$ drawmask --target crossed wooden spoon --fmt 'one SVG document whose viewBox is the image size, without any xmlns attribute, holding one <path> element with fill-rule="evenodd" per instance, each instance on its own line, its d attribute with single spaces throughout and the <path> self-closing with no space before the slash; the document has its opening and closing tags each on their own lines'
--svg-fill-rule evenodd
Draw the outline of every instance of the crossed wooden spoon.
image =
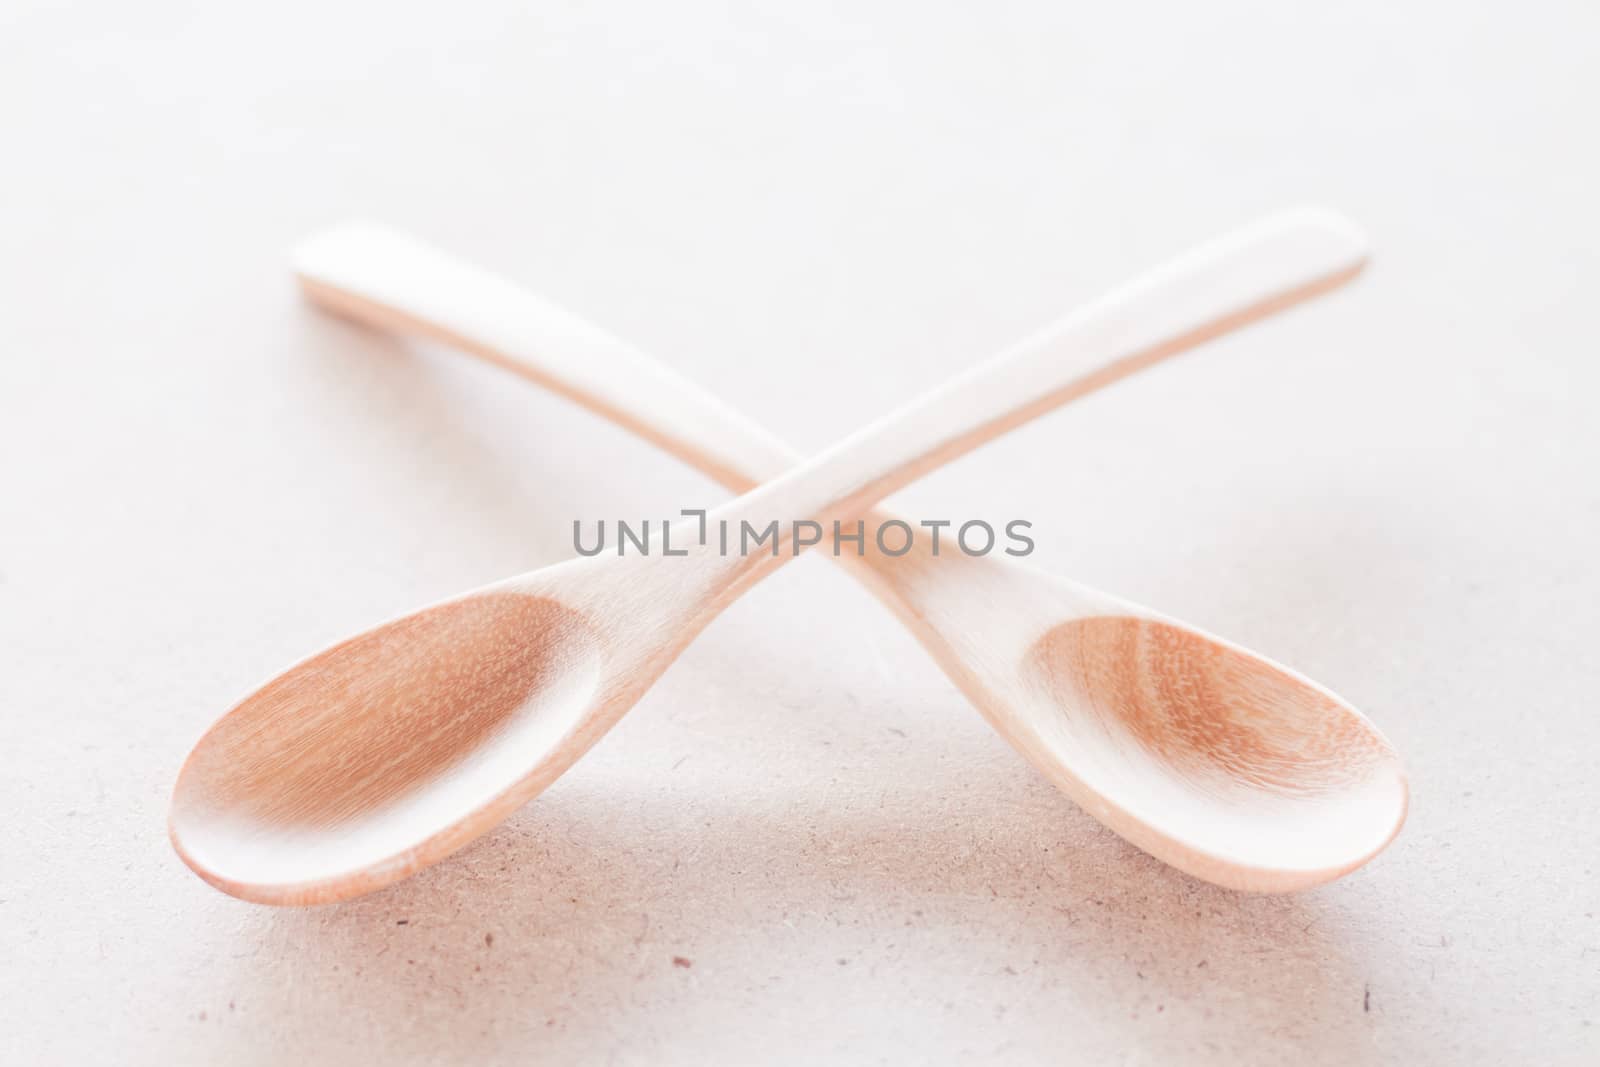
<svg viewBox="0 0 1600 1067">
<path fill-rule="evenodd" d="M 708 622 L 754 583 L 797 554 L 793 520 L 867 520 L 866 556 L 839 556 L 910 629 L 994 727 L 1052 781 L 1124 838 L 1180 869 L 1229 888 L 1284 892 L 1330 880 L 1366 862 L 1392 839 L 1406 815 L 1407 785 L 1396 751 L 1364 715 L 1293 671 L 1175 620 L 995 555 L 932 554 L 923 540 L 895 559 L 874 551 L 872 530 L 891 517 L 867 509 L 916 478 L 1044 412 L 1195 345 L 1339 285 L 1364 266 L 1367 245 L 1350 223 L 1327 211 L 1303 210 L 1273 217 L 1198 249 L 1068 317 L 808 460 L 637 350 L 519 288 L 380 226 L 344 226 L 309 240 L 296 259 L 302 284 L 316 303 L 361 322 L 447 341 L 561 392 L 746 494 L 710 514 L 709 523 L 779 525 L 781 542 L 774 554 L 726 555 L 689 520 L 671 534 L 688 556 L 599 556 L 568 561 L 464 594 L 352 637 L 290 668 L 230 710 L 199 741 L 178 776 L 169 823 L 179 855 L 206 881 L 245 900 L 305 905 L 354 897 L 416 873 L 481 835 L 553 782 L 619 720 Z"/>
</svg>

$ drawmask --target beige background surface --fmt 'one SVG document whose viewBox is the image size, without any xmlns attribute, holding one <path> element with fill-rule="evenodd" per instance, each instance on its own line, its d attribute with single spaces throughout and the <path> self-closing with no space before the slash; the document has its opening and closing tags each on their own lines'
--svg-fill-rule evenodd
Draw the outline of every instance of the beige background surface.
<svg viewBox="0 0 1600 1067">
<path fill-rule="evenodd" d="M 6 5 L 0 21 L 0 1034 L 15 1063 L 657 1062 L 1594 1062 L 1600 1057 L 1599 720 L 1600 418 L 1597 10 L 1589 3 L 1258 5 L 1194 4 L 562 4 Z M 290 660 L 342 634 L 441 595 L 565 556 L 572 519 L 646 515 L 721 498 L 709 484 L 578 411 L 445 353 L 400 346 L 318 318 L 291 291 L 283 251 L 306 231 L 356 213 L 402 225 L 523 280 L 667 359 L 806 448 L 816 448 L 1161 257 L 1270 208 L 1307 199 L 1337 205 L 1370 227 L 1381 257 L 1360 287 L 1051 416 L 905 493 L 901 507 L 1036 523 L 1039 563 L 1190 619 L 1301 668 L 1370 711 L 1408 756 L 1415 794 L 1411 822 L 1387 854 L 1341 883 L 1288 899 L 1242 897 L 1189 880 L 1126 846 L 1056 793 L 995 737 L 875 604 L 818 559 L 787 569 L 711 628 L 592 758 L 495 834 L 412 882 L 344 907 L 276 912 L 219 896 L 184 870 L 164 841 L 165 796 L 188 745 L 235 697 Z"/>
</svg>

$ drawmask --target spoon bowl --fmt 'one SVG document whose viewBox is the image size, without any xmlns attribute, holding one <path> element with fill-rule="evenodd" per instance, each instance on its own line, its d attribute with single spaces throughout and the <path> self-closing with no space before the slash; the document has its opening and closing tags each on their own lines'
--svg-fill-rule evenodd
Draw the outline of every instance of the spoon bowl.
<svg viewBox="0 0 1600 1067">
<path fill-rule="evenodd" d="M 1181 869 L 1228 888 L 1281 893 L 1320 884 L 1358 867 L 1383 849 L 1403 825 L 1409 791 L 1401 759 L 1381 731 L 1349 703 L 1293 670 L 1205 631 L 1083 585 L 997 559 L 949 556 L 867 561 L 873 580 L 894 575 L 897 613 L 995 729 L 1078 804 L 1147 852 Z"/>
<path fill-rule="evenodd" d="M 512 587 L 497 587 L 436 605 L 346 640 L 289 669 L 235 706 L 203 737 L 179 775 L 171 810 L 170 833 L 182 857 L 203 877 L 234 895 L 272 903 L 312 903 L 359 885 L 382 885 L 382 872 L 431 863 L 473 837 L 543 787 L 531 775 L 546 763 L 541 755 L 587 721 L 600 694 L 605 656 L 602 637 L 582 615 L 552 598 Z"/>
<path fill-rule="evenodd" d="M 1034 694 L 1033 713 L 1071 738 L 1072 770 L 1097 798 L 1115 798 L 1116 813 L 1107 810 L 1106 821 L 1151 853 L 1231 887 L 1284 891 L 1318 884 L 1360 866 L 1393 839 L 1405 817 L 1407 784 L 1398 754 L 1356 709 L 1288 668 L 1189 627 L 1148 617 L 1105 615 L 1065 622 L 1046 633 L 1024 658 L 1017 682 Z"/>
</svg>

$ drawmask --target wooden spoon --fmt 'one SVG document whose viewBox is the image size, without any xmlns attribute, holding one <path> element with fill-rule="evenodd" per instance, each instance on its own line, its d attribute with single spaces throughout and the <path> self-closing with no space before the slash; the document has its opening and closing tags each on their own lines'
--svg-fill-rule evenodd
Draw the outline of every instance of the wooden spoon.
<svg viewBox="0 0 1600 1067">
<path fill-rule="evenodd" d="M 480 835 L 552 782 L 615 723 L 707 623 L 750 585 L 789 559 L 792 519 L 850 520 L 907 482 L 1036 415 L 1167 356 L 1331 287 L 1360 270 L 1365 245 L 1343 221 L 1321 212 L 1272 219 L 1191 254 L 1008 351 L 713 513 L 709 522 L 780 524 L 785 543 L 772 555 L 720 556 L 715 536 L 686 555 L 579 558 L 487 587 L 373 629 L 295 666 L 236 706 L 203 737 L 180 773 L 169 824 L 178 853 L 208 882 L 245 899 L 292 905 L 348 898 L 408 876 Z M 999 561 L 945 554 L 869 560 L 874 583 L 994 724 L 1055 781 L 1120 834 L 1181 868 L 1224 885 L 1275 891 L 1316 883 L 1360 864 L 1391 839 L 1405 813 L 1406 784 L 1393 748 L 1356 710 L 1289 670 L 1140 608 Z M 558 387 L 623 420 L 640 394 L 672 411 L 639 424 L 648 437 L 697 443 L 709 468 L 728 471 L 750 441 L 778 467 L 789 455 L 739 419 L 700 420 L 704 405 L 660 366 L 629 352 L 618 366 L 614 340 L 502 286 L 451 297 L 472 321 L 461 333 L 500 353 L 542 349 L 571 373 Z M 335 303 L 339 287 L 320 271 L 354 232 L 310 248 L 301 271 Z M 352 261 L 391 281 L 393 243 L 380 256 Z M 674 543 L 691 544 L 698 523 L 674 527 Z"/>
</svg>

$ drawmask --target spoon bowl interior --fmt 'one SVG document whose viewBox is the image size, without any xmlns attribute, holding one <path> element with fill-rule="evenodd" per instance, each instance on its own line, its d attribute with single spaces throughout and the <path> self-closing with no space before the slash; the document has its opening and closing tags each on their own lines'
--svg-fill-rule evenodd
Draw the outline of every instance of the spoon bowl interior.
<svg viewBox="0 0 1600 1067">
<path fill-rule="evenodd" d="M 548 783 L 529 781 L 531 768 L 588 717 L 602 677 L 602 643 L 582 614 L 553 599 L 514 591 L 489 591 L 444 603 L 364 633 L 311 657 L 246 698 L 210 729 L 179 774 L 169 828 L 180 855 L 203 877 L 234 895 L 272 903 L 306 903 L 374 888 L 455 850 Z"/>
<path fill-rule="evenodd" d="M 1059 748 L 1076 776 L 1100 797 L 1116 797 L 1115 810 L 1097 812 L 1142 847 L 1181 868 L 1222 884 L 1257 890 L 1287 890 L 1321 883 L 1358 866 L 1388 844 L 1405 817 L 1407 788 L 1398 754 L 1364 716 L 1331 693 L 1278 664 L 1187 627 L 1146 616 L 1106 615 L 1073 619 L 1050 628 L 1026 651 L 1019 676 L 1045 743 Z"/>
</svg>

